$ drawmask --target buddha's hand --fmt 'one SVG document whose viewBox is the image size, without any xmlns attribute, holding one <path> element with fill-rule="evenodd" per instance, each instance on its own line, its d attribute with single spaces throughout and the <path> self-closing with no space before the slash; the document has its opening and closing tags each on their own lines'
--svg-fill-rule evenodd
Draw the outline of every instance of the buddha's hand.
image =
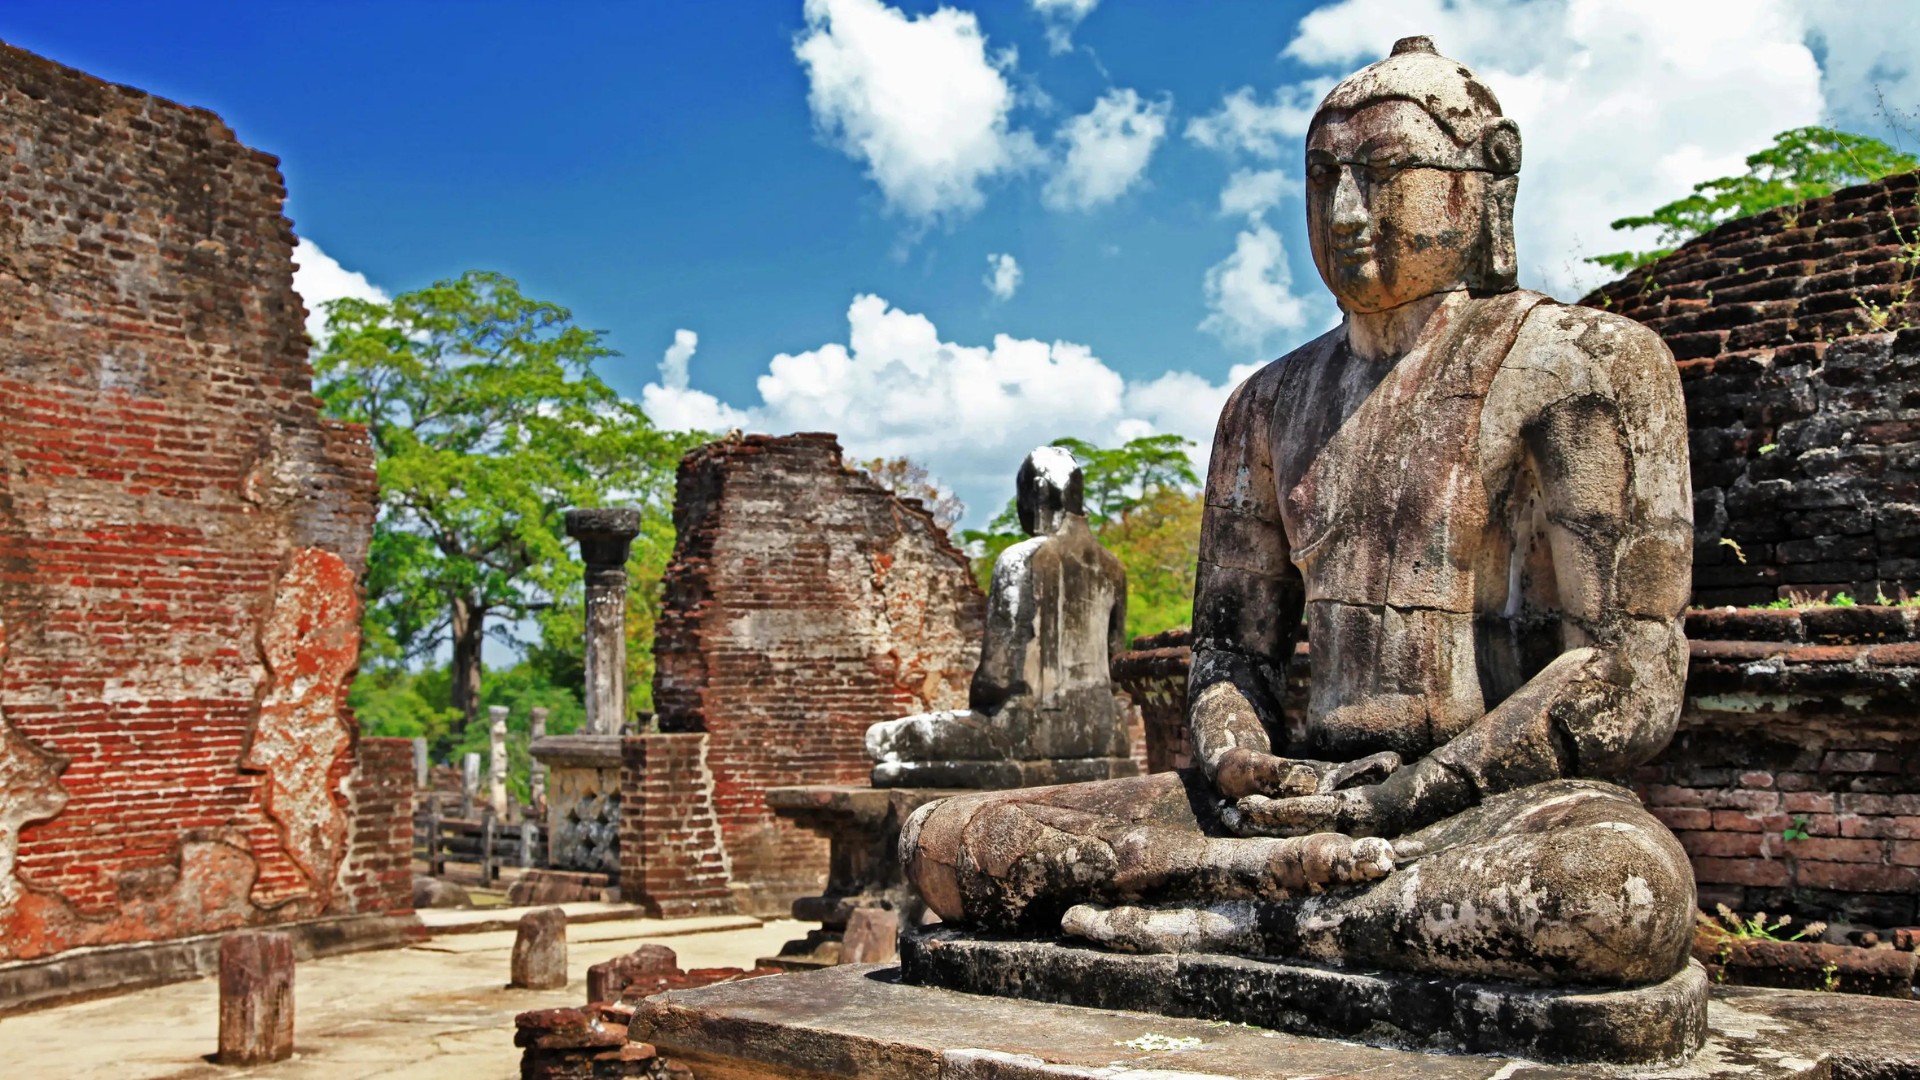
<svg viewBox="0 0 1920 1080">
<path fill-rule="evenodd" d="M 1224 819 L 1240 835 L 1301 836 L 1317 833 L 1341 833 L 1359 837 L 1395 837 L 1428 823 L 1434 816 L 1426 811 L 1436 808 L 1442 800 L 1430 796 L 1422 775 L 1426 770 L 1401 767 L 1379 782 L 1277 799 L 1256 794 L 1241 797 Z"/>
<path fill-rule="evenodd" d="M 1233 747 L 1221 755 L 1215 767 L 1214 788 L 1224 798 L 1233 802 L 1253 795 L 1275 799 L 1336 791 L 1357 784 L 1382 780 L 1398 769 L 1401 760 L 1396 753 L 1385 752 L 1348 763 L 1333 763 L 1313 760 L 1284 758 L 1243 747 Z"/>
<path fill-rule="evenodd" d="M 1280 841 L 1268 861 L 1273 885 L 1284 895 L 1319 892 L 1324 889 L 1376 880 L 1391 872 L 1396 863 L 1396 851 L 1388 841 L 1375 837 L 1358 839 L 1338 833 L 1318 833 Z"/>
</svg>

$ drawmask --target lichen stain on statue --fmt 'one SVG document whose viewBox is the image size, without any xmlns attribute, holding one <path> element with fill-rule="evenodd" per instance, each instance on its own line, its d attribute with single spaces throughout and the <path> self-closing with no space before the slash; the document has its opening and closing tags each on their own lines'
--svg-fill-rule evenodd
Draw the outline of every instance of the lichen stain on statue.
<svg viewBox="0 0 1920 1080">
<path fill-rule="evenodd" d="M 902 860 L 931 908 L 949 923 L 1040 935 L 1061 932 L 1120 951 L 1231 953 L 1352 969 L 1603 990 L 1661 985 L 1691 1013 L 1667 1049 L 1696 1047 L 1705 984 L 1687 981 L 1694 880 L 1679 843 L 1618 783 L 1667 744 L 1680 710 L 1687 658 L 1679 619 L 1689 592 L 1692 532 L 1684 414 L 1675 363 L 1655 333 L 1626 319 L 1516 289 L 1512 221 L 1521 136 L 1487 87 L 1420 37 L 1334 87 L 1316 113 L 1306 139 L 1307 225 L 1315 264 L 1346 315 L 1340 326 L 1252 375 L 1224 406 L 1211 459 L 1196 584 L 1189 718 L 1196 768 L 1116 781 L 959 796 L 923 807 L 902 829 Z M 1315 659 L 1305 716 L 1282 716 L 1280 695 L 1304 614 Z"/>
<path fill-rule="evenodd" d="M 1016 474 L 1017 504 L 1026 539 L 1006 549 L 996 561 L 991 580 L 984 643 L 968 691 L 968 709 L 927 712 L 873 725 L 865 736 L 875 787 L 1011 788 L 1056 782 L 1130 775 L 1134 772 L 1125 718 L 1115 706 L 1109 671 L 1112 656 L 1125 649 L 1125 569 L 1094 539 L 1083 512 L 1083 475 L 1069 451 L 1049 445 L 1032 451 Z"/>
<path fill-rule="evenodd" d="M 264 907 L 302 895 L 324 905 L 332 890 L 347 831 L 347 817 L 338 782 L 353 735 L 344 718 L 345 695 L 357 661 L 361 607 L 354 572 L 338 555 L 314 547 L 295 552 L 274 593 L 271 612 L 261 628 L 260 647 L 269 680 L 240 767 L 262 772 L 261 799 L 264 812 L 276 823 L 285 852 L 263 855 L 263 879 L 278 857 L 291 860 L 305 886 L 255 887 L 253 900 Z"/>
</svg>

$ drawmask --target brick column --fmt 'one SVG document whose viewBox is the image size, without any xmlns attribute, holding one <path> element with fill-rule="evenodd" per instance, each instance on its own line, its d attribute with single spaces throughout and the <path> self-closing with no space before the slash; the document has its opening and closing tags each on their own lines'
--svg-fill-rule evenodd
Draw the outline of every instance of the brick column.
<svg viewBox="0 0 1920 1080">
<path fill-rule="evenodd" d="M 621 775 L 620 872 L 622 900 L 643 905 L 650 914 L 663 918 L 735 912 L 718 820 L 714 811 L 712 775 L 706 764 L 708 736 L 704 733 L 655 733 L 623 738 Z"/>
</svg>

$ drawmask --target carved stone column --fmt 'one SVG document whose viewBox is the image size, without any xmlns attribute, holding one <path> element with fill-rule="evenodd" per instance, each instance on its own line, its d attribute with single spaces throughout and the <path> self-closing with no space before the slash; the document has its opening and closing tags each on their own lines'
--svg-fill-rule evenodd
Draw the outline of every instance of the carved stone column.
<svg viewBox="0 0 1920 1080">
<path fill-rule="evenodd" d="M 625 605 L 627 585 L 626 564 L 632 541 L 640 529 L 640 510 L 629 508 L 571 509 L 564 515 L 567 533 L 579 542 L 586 569 L 586 630 L 585 663 L 587 731 L 594 734 L 617 735 L 622 731 L 626 709 L 625 664 Z"/>
</svg>

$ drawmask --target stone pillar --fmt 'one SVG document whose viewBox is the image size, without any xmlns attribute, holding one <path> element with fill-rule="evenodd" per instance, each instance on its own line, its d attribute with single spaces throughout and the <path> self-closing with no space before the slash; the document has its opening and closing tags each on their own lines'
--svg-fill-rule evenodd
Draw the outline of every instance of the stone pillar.
<svg viewBox="0 0 1920 1080">
<path fill-rule="evenodd" d="M 532 814 L 536 819 L 545 817 L 547 804 L 547 765 L 537 757 L 531 761 L 529 793 Z M 549 711 L 546 707 L 533 707 L 530 711 L 530 746 L 546 737 L 546 727 Z"/>
<path fill-rule="evenodd" d="M 480 756 L 478 752 L 468 752 L 463 755 L 461 763 L 461 786 L 460 817 L 469 818 L 474 814 L 474 805 L 477 797 L 480 774 Z"/>
<path fill-rule="evenodd" d="M 417 790 L 425 790 L 429 785 L 430 767 L 427 739 L 423 738 L 414 738 L 412 744 L 414 775 L 414 785 Z"/>
<path fill-rule="evenodd" d="M 532 989 L 556 989 L 566 987 L 568 980 L 565 912 L 559 907 L 547 907 L 527 913 L 518 922 L 516 939 L 511 953 L 510 987 Z"/>
<path fill-rule="evenodd" d="M 508 798 L 507 783 L 508 769 L 507 746 L 507 721 L 510 710 L 505 706 L 490 706 L 489 711 L 490 734 L 489 753 L 489 800 L 497 820 L 505 821 L 508 813 Z"/>
<path fill-rule="evenodd" d="M 587 730 L 591 734 L 616 735 L 622 732 L 626 710 L 625 643 L 626 563 L 632 542 L 640 527 L 640 510 L 628 508 L 572 509 L 565 514 L 566 532 L 579 542 L 585 567 L 586 613 L 585 663 Z"/>
<path fill-rule="evenodd" d="M 224 936 L 219 945 L 219 1025 L 217 1062 L 229 1065 L 250 1065 L 284 1060 L 292 1054 L 294 1010 L 293 988 L 295 963 L 291 936 L 280 932 L 242 931 Z"/>
</svg>

